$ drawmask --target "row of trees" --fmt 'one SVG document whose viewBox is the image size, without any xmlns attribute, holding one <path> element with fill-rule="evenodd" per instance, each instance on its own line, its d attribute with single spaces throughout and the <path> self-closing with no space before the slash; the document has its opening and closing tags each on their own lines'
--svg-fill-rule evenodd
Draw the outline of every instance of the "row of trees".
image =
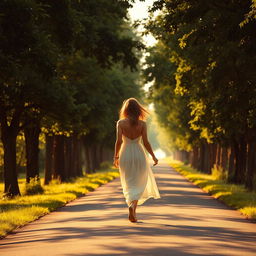
<svg viewBox="0 0 256 256">
<path fill-rule="evenodd" d="M 194 167 L 209 174 L 213 168 L 219 169 L 230 182 L 245 184 L 248 189 L 256 188 L 256 75 L 255 71 L 256 63 L 256 36 L 255 3 L 248 0 L 225 1 L 221 0 L 208 1 L 198 0 L 194 1 L 176 0 L 157 0 L 153 6 L 151 12 L 159 11 L 157 16 L 152 15 L 151 19 L 146 25 L 148 32 L 151 32 L 159 40 L 157 45 L 149 50 L 149 55 L 146 61 L 145 78 L 149 81 L 153 81 L 150 91 L 150 99 L 154 102 L 159 121 L 172 139 L 172 144 L 176 158 L 188 162 Z"/>
<path fill-rule="evenodd" d="M 99 165 L 104 147 L 112 147 L 115 134 L 115 122 L 118 118 L 118 109 L 124 98 L 142 94 L 138 84 L 138 65 L 139 53 L 143 46 L 131 29 L 127 16 L 127 10 L 132 4 L 127 0 L 88 0 L 84 1 L 74 0 L 55 1 L 47 0 L 15 0 L 15 1 L 0 1 L 0 118 L 3 153 L 4 193 L 9 197 L 20 194 L 17 178 L 16 157 L 17 136 L 22 133 L 25 137 L 26 151 L 26 179 L 28 183 L 33 178 L 39 177 L 38 153 L 39 141 L 40 134 L 44 133 L 46 146 L 45 173 L 45 181 L 46 185 L 53 178 L 58 178 L 64 181 L 71 177 L 81 175 L 83 159 L 86 164 L 86 171 L 94 171 Z M 82 151 L 86 157 L 81 157 Z"/>
</svg>

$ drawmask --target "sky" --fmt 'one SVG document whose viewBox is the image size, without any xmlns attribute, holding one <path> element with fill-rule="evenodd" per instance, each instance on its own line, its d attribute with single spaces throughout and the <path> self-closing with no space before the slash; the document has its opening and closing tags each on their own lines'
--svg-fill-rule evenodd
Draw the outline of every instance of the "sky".
<svg viewBox="0 0 256 256">
<path fill-rule="evenodd" d="M 154 0 L 146 0 L 143 2 L 141 2 L 138 0 L 134 3 L 133 8 L 132 8 L 129 9 L 129 13 L 131 17 L 131 20 L 134 21 L 139 19 L 143 19 L 148 17 L 148 8 L 153 5 Z M 151 46 L 155 44 L 156 41 L 152 35 L 146 35 L 148 36 L 143 36 L 143 39 L 145 43 L 147 46 Z M 139 32 L 141 28 L 142 29 L 141 27 L 139 30 Z"/>
<path fill-rule="evenodd" d="M 136 0 L 134 4 L 133 3 L 133 8 L 130 8 L 129 10 L 129 14 L 131 18 L 132 22 L 133 21 L 140 19 L 140 20 L 148 17 L 148 11 L 149 7 L 153 5 L 154 0 L 146 0 L 143 2 Z M 145 35 L 144 37 L 143 35 L 143 40 L 147 47 L 148 46 L 153 46 L 156 42 L 155 38 L 151 35 Z M 143 88 L 147 92 L 152 83 L 146 83 Z M 154 107 L 152 102 L 149 106 L 149 110 L 153 110 Z M 142 26 L 136 30 L 141 31 L 143 30 L 143 26 Z"/>
<path fill-rule="evenodd" d="M 153 5 L 154 0 L 146 0 L 143 2 L 141 2 L 137 0 L 133 6 L 134 7 L 129 10 L 130 17 L 131 15 L 131 20 L 134 21 L 139 19 L 143 19 L 148 17 L 148 7 Z M 146 46 L 153 46 L 156 42 L 155 38 L 151 35 L 146 35 L 148 36 L 143 36 L 144 44 L 145 42 Z M 160 148 L 156 149 L 158 150 L 154 150 L 154 153 L 158 159 L 162 159 L 162 158 L 166 157 L 166 153 Z M 154 110 L 154 104 L 152 103 L 148 106 L 149 108 L 149 110 Z M 147 91 L 150 85 L 150 83 L 144 85 L 144 90 Z M 142 27 L 137 30 L 143 30 L 143 27 Z"/>
</svg>

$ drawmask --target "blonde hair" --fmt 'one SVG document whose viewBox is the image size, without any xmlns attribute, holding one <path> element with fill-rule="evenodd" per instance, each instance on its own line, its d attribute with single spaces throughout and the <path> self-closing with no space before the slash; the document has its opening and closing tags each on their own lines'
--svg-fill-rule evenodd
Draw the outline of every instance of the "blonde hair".
<svg viewBox="0 0 256 256">
<path fill-rule="evenodd" d="M 131 125 L 135 125 L 138 124 L 138 120 L 143 120 L 145 121 L 150 112 L 145 108 L 134 98 L 127 98 L 129 99 L 124 100 L 121 108 L 119 112 L 119 119 L 129 118 Z"/>
</svg>

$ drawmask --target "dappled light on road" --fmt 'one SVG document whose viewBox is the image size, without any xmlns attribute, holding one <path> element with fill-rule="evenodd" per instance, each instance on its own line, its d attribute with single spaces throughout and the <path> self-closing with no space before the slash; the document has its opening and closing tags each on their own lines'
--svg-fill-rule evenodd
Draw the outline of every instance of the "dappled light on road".
<svg viewBox="0 0 256 256">
<path fill-rule="evenodd" d="M 100 187 L 95 191 L 40 219 L 17 231 L 16 235 L 11 235 L 0 241 L 0 255 L 16 256 L 65 255 L 71 256 L 86 255 L 169 255 L 189 256 L 206 255 L 255 255 L 255 239 L 256 235 L 255 224 L 251 223 L 241 216 L 238 212 L 227 207 L 195 186 L 174 170 L 165 162 L 153 167 L 161 198 L 156 200 L 151 198 L 137 209 L 138 223 L 131 223 L 128 219 L 128 211 L 123 197 L 119 178 Z"/>
</svg>

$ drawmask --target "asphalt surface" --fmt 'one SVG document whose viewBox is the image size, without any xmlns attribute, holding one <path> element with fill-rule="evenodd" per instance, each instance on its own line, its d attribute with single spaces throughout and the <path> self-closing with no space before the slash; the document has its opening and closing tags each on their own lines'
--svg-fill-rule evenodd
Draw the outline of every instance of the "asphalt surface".
<svg viewBox="0 0 256 256">
<path fill-rule="evenodd" d="M 65 206 L 17 230 L 0 241 L 0 255 L 13 256 L 49 256 L 56 255 L 66 256 L 99 255 L 155 255 L 159 256 L 166 255 L 188 256 L 201 255 L 237 255 L 241 256 L 250 255 L 256 255 L 256 224 L 249 221 L 237 211 L 229 208 L 194 185 L 174 170 L 166 163 L 160 161 L 153 169 L 160 192 L 161 198 L 156 200 L 151 198 L 137 208 L 138 223 L 131 223 L 128 219 L 128 210 L 124 200 L 119 178 L 100 187 L 87 195 L 71 202 Z"/>
</svg>

